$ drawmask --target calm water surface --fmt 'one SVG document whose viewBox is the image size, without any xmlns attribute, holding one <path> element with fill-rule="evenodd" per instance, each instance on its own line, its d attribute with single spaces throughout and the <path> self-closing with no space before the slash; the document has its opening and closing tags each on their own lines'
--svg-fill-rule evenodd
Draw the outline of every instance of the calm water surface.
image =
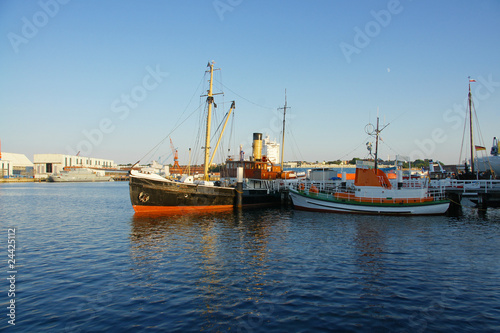
<svg viewBox="0 0 500 333">
<path fill-rule="evenodd" d="M 3 280 L 0 329 L 31 332 L 80 332 L 95 331 L 130 332 L 143 330 L 163 332 L 313 332 L 317 331 L 390 332 L 492 332 L 500 330 L 500 211 L 491 208 L 484 214 L 467 207 L 462 217 L 374 217 L 302 212 L 285 209 L 250 210 L 239 213 L 194 215 L 167 217 L 136 217 L 129 202 L 127 182 L 87 184 L 0 184 L 0 221 L 3 244 Z M 16 327 L 8 324 L 7 228 L 16 228 Z"/>
</svg>

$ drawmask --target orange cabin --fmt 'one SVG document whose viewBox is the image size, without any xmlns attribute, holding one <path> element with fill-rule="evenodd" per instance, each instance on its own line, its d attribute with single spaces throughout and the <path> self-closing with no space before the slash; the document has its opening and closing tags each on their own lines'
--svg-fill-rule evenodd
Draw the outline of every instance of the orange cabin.
<svg viewBox="0 0 500 333">
<path fill-rule="evenodd" d="M 289 178 L 285 172 L 282 177 L 281 169 L 279 166 L 275 166 L 270 162 L 268 160 L 264 161 L 232 161 L 228 160 L 225 167 L 221 173 L 221 177 L 230 177 L 235 178 L 237 175 L 237 167 L 243 167 L 244 171 L 244 178 L 259 179 L 274 179 Z"/>
<path fill-rule="evenodd" d="M 384 187 L 388 189 L 393 188 L 386 174 L 382 170 L 378 169 L 366 169 L 356 168 L 355 183 L 356 186 L 373 186 Z"/>
</svg>

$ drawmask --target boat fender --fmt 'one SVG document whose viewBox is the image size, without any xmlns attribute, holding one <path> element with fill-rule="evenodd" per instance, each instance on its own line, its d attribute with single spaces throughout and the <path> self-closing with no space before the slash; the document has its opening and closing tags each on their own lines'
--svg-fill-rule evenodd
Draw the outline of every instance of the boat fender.
<svg viewBox="0 0 500 333">
<path fill-rule="evenodd" d="M 149 202 L 149 195 L 147 193 L 141 192 L 140 191 L 138 198 L 141 202 L 146 203 L 148 200 Z"/>
</svg>

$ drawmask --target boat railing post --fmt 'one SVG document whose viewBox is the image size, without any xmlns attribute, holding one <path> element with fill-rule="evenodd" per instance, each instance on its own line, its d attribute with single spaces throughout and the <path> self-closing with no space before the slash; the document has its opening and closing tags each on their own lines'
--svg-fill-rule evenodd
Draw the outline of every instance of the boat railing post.
<svg viewBox="0 0 500 333">
<path fill-rule="evenodd" d="M 236 194 L 236 208 L 242 208 L 242 204 L 243 184 L 243 167 L 238 167 L 237 170 L 237 175 Z"/>
</svg>

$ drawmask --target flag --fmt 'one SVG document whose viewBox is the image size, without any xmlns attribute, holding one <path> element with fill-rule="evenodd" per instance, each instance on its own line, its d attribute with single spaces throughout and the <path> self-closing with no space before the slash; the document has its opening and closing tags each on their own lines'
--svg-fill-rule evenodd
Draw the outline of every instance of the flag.
<svg viewBox="0 0 500 333">
<path fill-rule="evenodd" d="M 476 82 L 476 80 L 474 79 L 469 79 L 469 82 Z"/>
<path fill-rule="evenodd" d="M 482 146 L 475 145 L 476 152 L 477 151 L 481 151 L 486 150 L 486 148 Z"/>
</svg>

